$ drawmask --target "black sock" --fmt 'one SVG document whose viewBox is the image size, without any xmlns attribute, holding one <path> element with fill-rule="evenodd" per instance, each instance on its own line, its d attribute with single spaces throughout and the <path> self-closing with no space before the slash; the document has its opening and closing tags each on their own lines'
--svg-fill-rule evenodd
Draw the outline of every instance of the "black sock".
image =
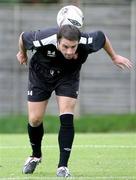
<svg viewBox="0 0 136 180">
<path fill-rule="evenodd" d="M 28 132 L 31 145 L 32 149 L 33 153 L 32 151 L 32 156 L 39 158 L 42 156 L 41 147 L 42 138 L 44 133 L 43 124 L 42 122 L 38 127 L 32 127 L 29 123 L 28 126 Z"/>
<path fill-rule="evenodd" d="M 58 167 L 64 166 L 67 167 L 69 158 L 70 156 L 72 146 L 74 137 L 74 131 L 73 118 L 73 114 L 64 114 L 60 116 L 60 122 L 61 124 L 59 133 L 58 138 L 60 153 L 60 157 Z"/>
</svg>

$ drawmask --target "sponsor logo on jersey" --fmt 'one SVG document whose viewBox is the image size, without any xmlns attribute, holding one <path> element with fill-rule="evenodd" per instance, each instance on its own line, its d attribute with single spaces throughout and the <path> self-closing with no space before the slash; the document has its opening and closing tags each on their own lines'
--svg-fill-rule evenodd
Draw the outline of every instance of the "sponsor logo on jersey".
<svg viewBox="0 0 136 180">
<path fill-rule="evenodd" d="M 52 51 L 48 50 L 47 52 L 47 56 L 52 57 L 56 57 L 56 55 L 55 51 Z"/>
<path fill-rule="evenodd" d="M 54 75 L 55 70 L 54 72 L 54 70 L 50 70 L 50 73 L 53 77 Z"/>
</svg>

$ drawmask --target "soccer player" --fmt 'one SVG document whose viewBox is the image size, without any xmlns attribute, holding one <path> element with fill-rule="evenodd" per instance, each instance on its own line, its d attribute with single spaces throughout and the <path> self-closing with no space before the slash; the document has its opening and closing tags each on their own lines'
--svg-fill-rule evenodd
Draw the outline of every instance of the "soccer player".
<svg viewBox="0 0 136 180">
<path fill-rule="evenodd" d="M 68 162 L 72 148 L 73 141 L 74 137 L 74 111 L 78 95 L 80 76 L 80 71 L 82 66 L 86 61 L 89 54 L 96 52 L 103 48 L 111 58 L 112 62 L 116 65 L 123 69 L 132 67 L 130 60 L 117 54 L 113 48 L 109 40 L 106 36 L 102 31 L 98 31 L 87 33 L 83 33 L 76 27 L 72 25 L 64 25 L 59 28 L 53 28 L 42 30 L 21 33 L 19 40 L 19 51 L 17 54 L 17 58 L 20 64 L 26 64 L 28 59 L 27 54 L 27 50 L 31 50 L 35 52 L 31 59 L 29 63 L 29 70 L 28 93 L 28 112 L 29 116 L 28 129 L 28 133 L 32 149 L 32 154 L 27 160 L 23 168 L 23 173 L 33 173 L 38 164 L 41 162 L 42 156 L 41 148 L 42 142 L 42 138 L 44 133 L 43 124 L 42 120 L 45 113 L 47 107 L 48 101 L 53 91 L 55 91 L 56 97 L 57 102 L 59 110 L 60 128 L 58 135 L 58 141 L 60 153 L 58 165 L 57 170 L 57 176 L 62 177 L 67 177 L 71 175 L 68 168 Z"/>
</svg>

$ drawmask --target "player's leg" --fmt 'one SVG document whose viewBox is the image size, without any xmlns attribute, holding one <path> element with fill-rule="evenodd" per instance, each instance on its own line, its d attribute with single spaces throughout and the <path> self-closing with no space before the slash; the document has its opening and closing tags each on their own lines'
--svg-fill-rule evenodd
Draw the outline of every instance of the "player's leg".
<svg viewBox="0 0 136 180">
<path fill-rule="evenodd" d="M 41 151 L 41 143 L 44 132 L 43 125 L 43 118 L 47 104 L 48 101 L 42 101 L 40 102 L 28 102 L 28 112 L 29 118 L 28 129 L 28 133 L 31 145 L 33 152 L 32 151 L 32 156 L 39 158 L 42 156 Z"/>
<path fill-rule="evenodd" d="M 46 109 L 48 103 L 48 99 L 49 99 L 53 90 L 52 84 L 50 83 L 48 83 L 48 78 L 46 80 L 46 77 L 48 77 L 48 72 L 45 68 L 36 61 L 35 62 L 35 58 L 32 57 L 29 64 L 29 71 L 28 90 L 28 115 L 29 119 L 28 126 L 28 133 L 32 149 L 32 156 L 28 158 L 23 169 L 23 172 L 26 173 L 33 173 L 37 165 L 41 160 L 42 152 L 41 153 L 41 148 L 42 138 L 44 133 L 43 124 L 43 119 L 44 113 Z"/>
<path fill-rule="evenodd" d="M 57 176 L 64 176 L 62 177 L 70 176 L 69 171 L 67 167 L 68 166 L 68 162 L 72 148 L 72 146 L 74 138 L 74 121 L 73 123 L 74 117 L 74 111 L 78 94 L 79 86 L 79 71 L 69 74 L 66 74 L 66 75 L 62 77 L 61 81 L 59 82 L 57 87 L 55 90 L 57 97 L 57 101 L 59 109 L 60 115 L 60 129 L 58 137 L 59 146 L 60 152 L 60 156 L 58 165 Z"/>
<path fill-rule="evenodd" d="M 65 176 L 70 176 L 69 171 L 67 167 L 68 166 L 68 162 L 72 148 L 73 141 L 74 137 L 74 125 L 73 121 L 74 115 L 74 110 L 76 102 L 76 99 L 74 98 L 67 97 L 61 96 L 57 96 L 57 100 L 59 108 L 60 114 L 60 128 L 58 136 L 58 138 L 60 153 L 59 163 L 58 165 L 57 176 L 62 176 L 67 177 Z"/>
<path fill-rule="evenodd" d="M 48 101 L 42 101 L 40 102 L 28 102 L 28 112 L 29 118 L 28 129 L 28 133 L 30 141 L 30 142 L 32 149 L 32 154 L 27 160 L 23 168 L 23 173 L 33 173 L 33 172 L 38 164 L 41 162 L 42 153 L 41 151 L 41 147 L 42 139 L 44 132 L 42 120 L 43 120 L 44 113 L 46 109 Z"/>
</svg>

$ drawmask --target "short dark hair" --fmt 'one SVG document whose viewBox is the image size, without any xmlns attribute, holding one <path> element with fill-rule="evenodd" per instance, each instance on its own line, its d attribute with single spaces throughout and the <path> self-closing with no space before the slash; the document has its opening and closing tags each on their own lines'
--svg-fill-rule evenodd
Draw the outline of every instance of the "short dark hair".
<svg viewBox="0 0 136 180">
<path fill-rule="evenodd" d="M 67 40 L 74 41 L 80 41 L 81 35 L 81 34 L 80 30 L 76 27 L 72 25 L 64 25 L 60 27 L 57 34 L 57 38 L 58 42 L 61 38 L 69 39 Z"/>
</svg>

